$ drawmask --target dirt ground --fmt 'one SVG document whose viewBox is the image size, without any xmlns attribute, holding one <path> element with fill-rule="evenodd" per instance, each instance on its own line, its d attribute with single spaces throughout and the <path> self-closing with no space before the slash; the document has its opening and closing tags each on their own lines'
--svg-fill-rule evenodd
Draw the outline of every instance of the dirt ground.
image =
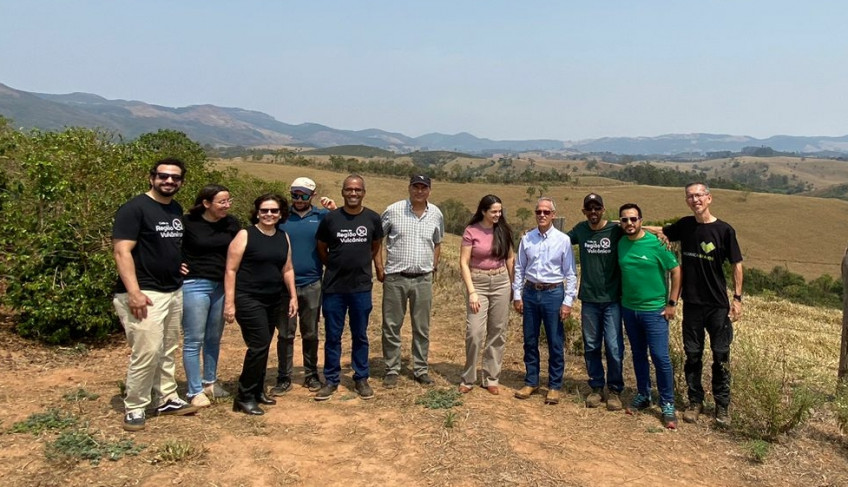
<svg viewBox="0 0 848 487">
<path fill-rule="evenodd" d="M 763 465 L 749 459 L 744 439 L 713 427 L 707 416 L 695 425 L 682 423 L 676 432 L 661 429 L 658 410 L 636 415 L 585 408 L 582 399 L 588 390 L 583 359 L 568 355 L 564 401 L 556 406 L 545 406 L 541 394 L 522 402 L 511 396 L 523 384 L 519 317 L 512 314 L 500 396 L 493 396 L 480 387 L 463 397 L 463 404 L 448 411 L 427 409 L 414 402 L 427 391 L 409 378 L 409 327 L 405 325 L 404 370 L 397 389 L 387 390 L 380 387 L 384 369 L 380 345 L 380 288 L 377 284 L 369 331 L 372 382 L 378 397 L 364 402 L 353 393 L 349 357 L 343 357 L 343 385 L 330 401 L 317 403 L 305 388 L 297 386 L 259 418 L 231 412 L 231 400 L 221 401 L 191 417 L 149 417 L 146 430 L 132 434 L 121 430 L 122 408 L 118 383 L 124 379 L 129 351 L 121 335 L 103 345 L 71 348 L 44 347 L 13 336 L 7 317 L 0 330 L 0 484 L 14 486 L 93 485 L 112 486 L 143 485 L 237 486 L 318 485 L 529 485 L 536 486 L 653 485 L 718 486 L 848 486 L 848 446 L 829 418 L 815 416 L 804 428 L 777 444 Z M 57 462 L 45 458 L 45 446 L 57 433 L 11 433 L 12 424 L 55 406 L 81 417 L 101 440 L 131 439 L 147 446 L 139 455 L 93 465 L 88 462 Z M 435 308 L 431 331 L 430 369 L 438 388 L 456 388 L 464 355 L 464 306 L 456 287 L 439 282 L 437 294 L 444 297 Z M 219 372 L 223 385 L 233 391 L 245 348 L 237 326 L 228 326 L 224 334 Z M 163 461 L 160 454 L 163 444 L 177 440 L 187 441 L 202 453 L 180 461 Z M 94 401 L 68 401 L 62 397 L 81 388 L 100 396 Z M 276 354 L 272 350 L 267 381 L 272 386 L 276 372 Z M 303 380 L 298 348 L 296 352 L 296 380 Z M 182 392 L 185 388 L 182 365 L 177 367 Z M 349 336 L 345 334 L 345 354 L 349 354 Z M 631 367 L 625 380 L 633 385 Z"/>
</svg>

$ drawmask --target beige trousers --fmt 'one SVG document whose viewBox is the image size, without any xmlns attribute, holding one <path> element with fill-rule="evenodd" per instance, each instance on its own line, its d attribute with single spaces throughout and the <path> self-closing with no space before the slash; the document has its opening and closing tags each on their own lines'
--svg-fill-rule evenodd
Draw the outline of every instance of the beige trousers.
<svg viewBox="0 0 848 487">
<path fill-rule="evenodd" d="M 502 365 L 509 313 L 511 285 L 506 267 L 494 271 L 471 270 L 472 281 L 480 302 L 480 309 L 475 315 L 467 304 L 466 333 L 466 360 L 462 378 L 462 385 L 471 386 L 476 383 L 478 358 L 482 349 L 483 355 L 481 386 L 485 387 L 498 385 L 498 380 Z"/>
<path fill-rule="evenodd" d="M 177 385 L 175 379 L 175 353 L 180 342 L 180 328 L 182 319 L 183 303 L 182 289 L 167 293 L 145 290 L 141 291 L 154 303 L 148 309 L 147 319 L 139 320 L 133 316 L 129 308 L 127 293 L 116 294 L 113 301 L 116 312 L 124 328 L 131 351 L 126 383 L 125 408 L 127 412 L 146 409 L 152 403 L 151 390 L 155 394 L 160 404 L 177 395 Z"/>
</svg>

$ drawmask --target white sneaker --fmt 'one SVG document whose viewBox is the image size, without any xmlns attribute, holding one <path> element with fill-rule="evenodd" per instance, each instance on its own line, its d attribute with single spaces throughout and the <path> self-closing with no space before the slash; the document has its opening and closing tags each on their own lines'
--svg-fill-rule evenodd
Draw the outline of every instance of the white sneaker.
<svg viewBox="0 0 848 487">
<path fill-rule="evenodd" d="M 190 404 L 196 407 L 201 408 L 210 407 L 211 403 L 207 396 L 202 392 L 198 394 L 191 398 Z"/>
</svg>

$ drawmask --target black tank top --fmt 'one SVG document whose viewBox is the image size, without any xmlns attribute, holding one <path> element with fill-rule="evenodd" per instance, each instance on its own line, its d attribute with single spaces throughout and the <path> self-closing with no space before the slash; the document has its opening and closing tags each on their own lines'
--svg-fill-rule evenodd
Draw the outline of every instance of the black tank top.
<svg viewBox="0 0 848 487">
<path fill-rule="evenodd" d="M 289 250 L 285 232 L 277 229 L 274 235 L 268 236 L 262 233 L 254 224 L 247 228 L 247 243 L 236 278 L 236 292 L 243 293 L 265 295 L 280 295 L 284 293 L 285 289 L 282 277 L 282 270 L 288 256 Z"/>
</svg>

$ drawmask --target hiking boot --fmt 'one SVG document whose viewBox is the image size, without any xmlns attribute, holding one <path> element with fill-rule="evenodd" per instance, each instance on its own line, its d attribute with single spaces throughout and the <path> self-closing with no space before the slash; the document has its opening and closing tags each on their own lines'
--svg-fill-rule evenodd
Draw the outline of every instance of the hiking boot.
<svg viewBox="0 0 848 487">
<path fill-rule="evenodd" d="M 157 414 L 160 415 L 175 415 L 180 416 L 193 414 L 197 412 L 199 408 L 197 406 L 191 405 L 179 397 L 174 397 L 156 408 Z"/>
<path fill-rule="evenodd" d="M 561 394 L 560 390 L 556 389 L 549 389 L 547 393 L 545 398 L 544 403 L 550 405 L 555 405 L 560 402 Z"/>
<path fill-rule="evenodd" d="M 319 378 L 314 376 L 310 376 L 305 379 L 304 383 L 304 387 L 308 388 L 309 392 L 316 392 L 320 390 L 322 386 L 322 384 Z"/>
<path fill-rule="evenodd" d="M 202 392 L 190 398 L 190 404 L 199 408 L 210 407 L 211 403 L 207 396 Z"/>
<path fill-rule="evenodd" d="M 611 391 L 607 398 L 607 411 L 618 411 L 622 409 L 623 405 L 619 393 Z"/>
<path fill-rule="evenodd" d="M 397 387 L 398 379 L 398 374 L 389 374 L 384 377 L 383 383 L 383 387 L 387 389 L 393 389 Z"/>
<path fill-rule="evenodd" d="M 628 414 L 633 414 L 634 411 L 641 411 L 650 407 L 651 405 L 651 401 L 650 396 L 642 395 L 641 393 L 637 393 L 633 398 L 630 405 L 627 410 Z"/>
<path fill-rule="evenodd" d="M 718 426 L 726 427 L 730 426 L 731 422 L 727 406 L 723 406 L 716 404 L 715 411 L 715 421 Z"/>
<path fill-rule="evenodd" d="M 125 415 L 123 422 L 123 429 L 130 432 L 139 431 L 145 429 L 145 414 L 144 410 L 137 410 L 133 411 L 128 411 Z"/>
<path fill-rule="evenodd" d="M 213 383 L 204 385 L 203 390 L 207 397 L 215 399 L 228 397 L 232 395 L 217 382 Z"/>
<path fill-rule="evenodd" d="M 366 400 L 371 399 L 375 397 L 373 390 L 370 386 L 367 378 L 355 381 L 355 385 L 354 390 L 359 394 L 361 399 Z"/>
<path fill-rule="evenodd" d="M 684 412 L 683 416 L 683 420 L 688 423 L 696 423 L 700 415 L 703 411 L 703 404 L 699 403 L 695 404 L 691 403 Z"/>
<path fill-rule="evenodd" d="M 675 411 L 675 407 L 673 403 L 665 403 L 661 406 L 662 416 L 662 421 L 665 428 L 670 429 L 677 429 L 678 421 Z"/>
<path fill-rule="evenodd" d="M 592 408 L 597 408 L 603 401 L 603 388 L 593 388 L 591 393 L 587 397 L 585 403 L 587 407 Z"/>
<path fill-rule="evenodd" d="M 290 379 L 284 379 L 277 382 L 276 386 L 270 389 L 270 394 L 273 396 L 280 396 L 284 395 L 293 388 L 292 384 Z"/>
<path fill-rule="evenodd" d="M 527 399 L 533 394 L 537 392 L 539 388 L 538 386 L 532 386 L 526 385 L 519 390 L 515 392 L 514 397 L 520 399 Z"/>
<path fill-rule="evenodd" d="M 314 397 L 315 401 L 324 401 L 330 399 L 336 391 L 338 387 L 338 384 L 334 384 L 326 383 L 320 388 Z"/>
<path fill-rule="evenodd" d="M 435 383 L 434 382 L 430 377 L 428 373 L 423 374 L 414 378 L 415 382 L 425 386 L 431 386 Z"/>
</svg>

